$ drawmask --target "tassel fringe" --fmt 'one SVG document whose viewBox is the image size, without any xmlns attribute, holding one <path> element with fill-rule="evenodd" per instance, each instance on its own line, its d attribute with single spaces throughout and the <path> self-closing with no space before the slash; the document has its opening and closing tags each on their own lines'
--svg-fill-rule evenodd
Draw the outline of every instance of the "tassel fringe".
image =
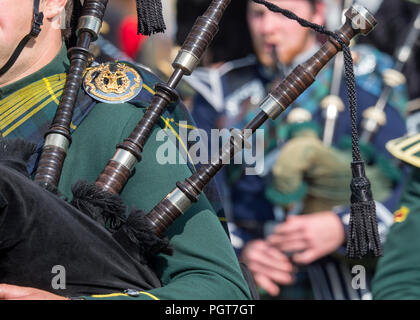
<svg viewBox="0 0 420 320">
<path fill-rule="evenodd" d="M 163 17 L 161 0 L 136 0 L 137 9 L 138 27 L 138 34 L 142 34 L 146 36 L 149 36 L 153 34 L 158 33 L 164 32 L 166 28 L 165 23 Z"/>
<path fill-rule="evenodd" d="M 365 174 L 364 162 L 361 161 L 352 163 L 353 178 L 350 186 L 352 192 L 350 209 L 351 213 L 349 227 L 349 231 L 347 243 L 347 257 L 351 259 L 359 259 L 368 256 L 378 257 L 382 255 L 382 249 L 377 226 L 376 207 L 371 191 L 371 185 Z"/>
</svg>

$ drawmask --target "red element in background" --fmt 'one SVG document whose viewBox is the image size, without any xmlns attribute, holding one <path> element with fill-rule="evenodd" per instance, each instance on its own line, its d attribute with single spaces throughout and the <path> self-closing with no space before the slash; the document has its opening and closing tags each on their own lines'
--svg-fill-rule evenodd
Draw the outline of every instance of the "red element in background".
<svg viewBox="0 0 420 320">
<path fill-rule="evenodd" d="M 137 55 L 140 50 L 142 45 L 147 38 L 146 36 L 140 35 L 137 34 L 137 17 L 125 17 L 122 21 L 119 27 L 119 32 L 120 46 L 121 50 L 131 58 L 135 59 Z"/>
</svg>

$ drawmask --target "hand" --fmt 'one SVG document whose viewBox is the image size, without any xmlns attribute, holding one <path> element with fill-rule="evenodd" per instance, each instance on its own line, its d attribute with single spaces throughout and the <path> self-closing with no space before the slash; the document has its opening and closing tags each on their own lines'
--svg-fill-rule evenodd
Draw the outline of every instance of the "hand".
<svg viewBox="0 0 420 320">
<path fill-rule="evenodd" d="M 295 280 L 294 273 L 295 271 L 293 266 L 287 257 L 287 256 L 275 248 L 271 246 L 265 240 L 256 240 L 248 243 L 243 249 L 241 255 L 240 260 L 244 262 L 252 273 L 256 284 L 266 290 L 270 295 L 275 296 L 279 294 L 280 290 L 277 284 L 286 285 L 291 285 Z"/>
<path fill-rule="evenodd" d="M 56 295 L 52 293 L 34 288 L 17 286 L 5 284 L 0 284 L 0 300 L 69 300 L 68 298 Z"/>
<path fill-rule="evenodd" d="M 334 212 L 320 212 L 306 215 L 288 217 L 286 221 L 275 228 L 272 235 L 267 238 L 268 243 L 285 253 L 292 253 L 292 261 L 298 264 L 309 264 L 316 260 L 333 252 L 345 241 L 345 235 L 344 228 L 340 219 Z"/>
</svg>

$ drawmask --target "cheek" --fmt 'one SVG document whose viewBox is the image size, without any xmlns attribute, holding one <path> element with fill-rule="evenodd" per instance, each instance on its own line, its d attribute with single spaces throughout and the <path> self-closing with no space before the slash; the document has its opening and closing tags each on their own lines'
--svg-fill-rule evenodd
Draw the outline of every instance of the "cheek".
<svg viewBox="0 0 420 320">
<path fill-rule="evenodd" d="M 10 17 L 9 17 L 4 14 L 5 10 L 4 12 L 0 6 L 0 42 L 2 47 L 6 45 L 11 40 L 10 35 L 11 37 L 10 28 L 11 23 L 10 21 Z"/>
<path fill-rule="evenodd" d="M 255 18 L 248 18 L 248 25 L 251 35 L 255 36 L 256 35 L 258 34 L 260 27 L 259 29 L 259 25 L 262 24 L 258 22 L 259 20 Z"/>
<path fill-rule="evenodd" d="M 0 32 L 3 32 L 7 23 L 7 10 L 5 9 L 5 5 L 0 0 Z"/>
<path fill-rule="evenodd" d="M 306 40 L 307 31 L 302 28 L 296 29 L 296 28 L 291 32 L 285 33 L 280 50 L 281 61 L 284 63 L 289 64 L 302 49 Z"/>
<path fill-rule="evenodd" d="M 250 33 L 252 41 L 255 45 L 262 45 L 264 40 L 264 33 L 263 28 L 262 19 L 254 19 L 248 23 Z"/>
<path fill-rule="evenodd" d="M 14 49 L 19 42 L 30 30 L 32 13 L 28 11 L 29 8 L 25 6 L 17 6 L 15 2 L 4 1 L 0 0 L 0 50 L 2 54 L 7 55 Z M 27 19 L 24 17 L 30 17 Z"/>
<path fill-rule="evenodd" d="M 8 6 L 1 4 L 0 7 L 0 30 L 8 36 L 11 37 L 16 34 L 26 34 L 30 31 L 30 27 L 32 23 L 32 11 L 25 6 L 20 7 L 16 7 L 16 4 Z"/>
<path fill-rule="evenodd" d="M 291 48 L 293 48 L 299 46 L 304 41 L 306 33 L 306 32 L 307 31 L 300 27 L 295 27 L 297 28 L 294 28 L 293 32 L 290 32 L 286 33 L 286 38 L 287 40 L 286 45 L 287 45 Z"/>
</svg>

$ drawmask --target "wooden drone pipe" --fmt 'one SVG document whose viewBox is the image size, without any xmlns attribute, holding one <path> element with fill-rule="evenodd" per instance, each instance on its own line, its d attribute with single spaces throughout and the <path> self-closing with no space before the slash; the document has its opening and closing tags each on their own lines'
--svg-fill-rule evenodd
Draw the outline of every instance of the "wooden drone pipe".
<svg viewBox="0 0 420 320">
<path fill-rule="evenodd" d="M 108 0 L 85 0 L 77 31 L 78 37 L 77 45 L 69 50 L 70 62 L 70 68 L 58 108 L 52 123 L 45 137 L 45 141 L 35 176 L 34 180 L 46 189 L 56 189 L 59 183 L 60 178 L 63 165 L 69 147 L 71 143 L 70 126 L 76 101 L 81 85 L 85 70 L 92 58 L 89 48 L 91 42 L 97 39 L 101 26 Z"/>
<path fill-rule="evenodd" d="M 218 154 L 214 156 L 208 165 L 204 165 L 189 178 L 182 182 L 177 182 L 175 189 L 170 193 L 146 215 L 158 236 L 168 229 L 171 224 L 195 202 L 196 202 L 203 189 L 224 165 L 227 159 L 231 158 L 246 145 L 248 139 L 268 118 L 275 119 L 313 83 L 317 74 L 343 47 L 334 37 L 329 37 L 328 41 L 308 60 L 294 69 L 291 74 L 280 83 L 267 97 L 260 105 L 261 110 L 256 116 L 241 132 L 235 131 L 228 143 L 221 148 Z M 346 22 L 336 33 L 347 46 L 353 37 L 360 33 L 366 35 L 375 27 L 376 22 L 373 16 L 363 7 L 359 5 L 355 5 L 346 12 Z"/>
<path fill-rule="evenodd" d="M 168 104 L 178 99 L 178 95 L 175 89 L 184 75 L 190 75 L 199 63 L 205 51 L 208 47 L 218 31 L 218 26 L 223 14 L 231 0 L 213 0 L 204 14 L 198 18 L 173 63 L 174 71 L 172 75 L 166 84 L 161 83 L 155 86 L 156 92 L 151 104 L 138 124 L 128 138 L 118 145 L 116 152 L 96 181 L 96 185 L 105 190 L 117 194 L 121 191 L 128 179 L 131 171 L 137 163 L 141 161 L 143 149 L 152 132 L 155 125 L 165 110 Z"/>
</svg>

